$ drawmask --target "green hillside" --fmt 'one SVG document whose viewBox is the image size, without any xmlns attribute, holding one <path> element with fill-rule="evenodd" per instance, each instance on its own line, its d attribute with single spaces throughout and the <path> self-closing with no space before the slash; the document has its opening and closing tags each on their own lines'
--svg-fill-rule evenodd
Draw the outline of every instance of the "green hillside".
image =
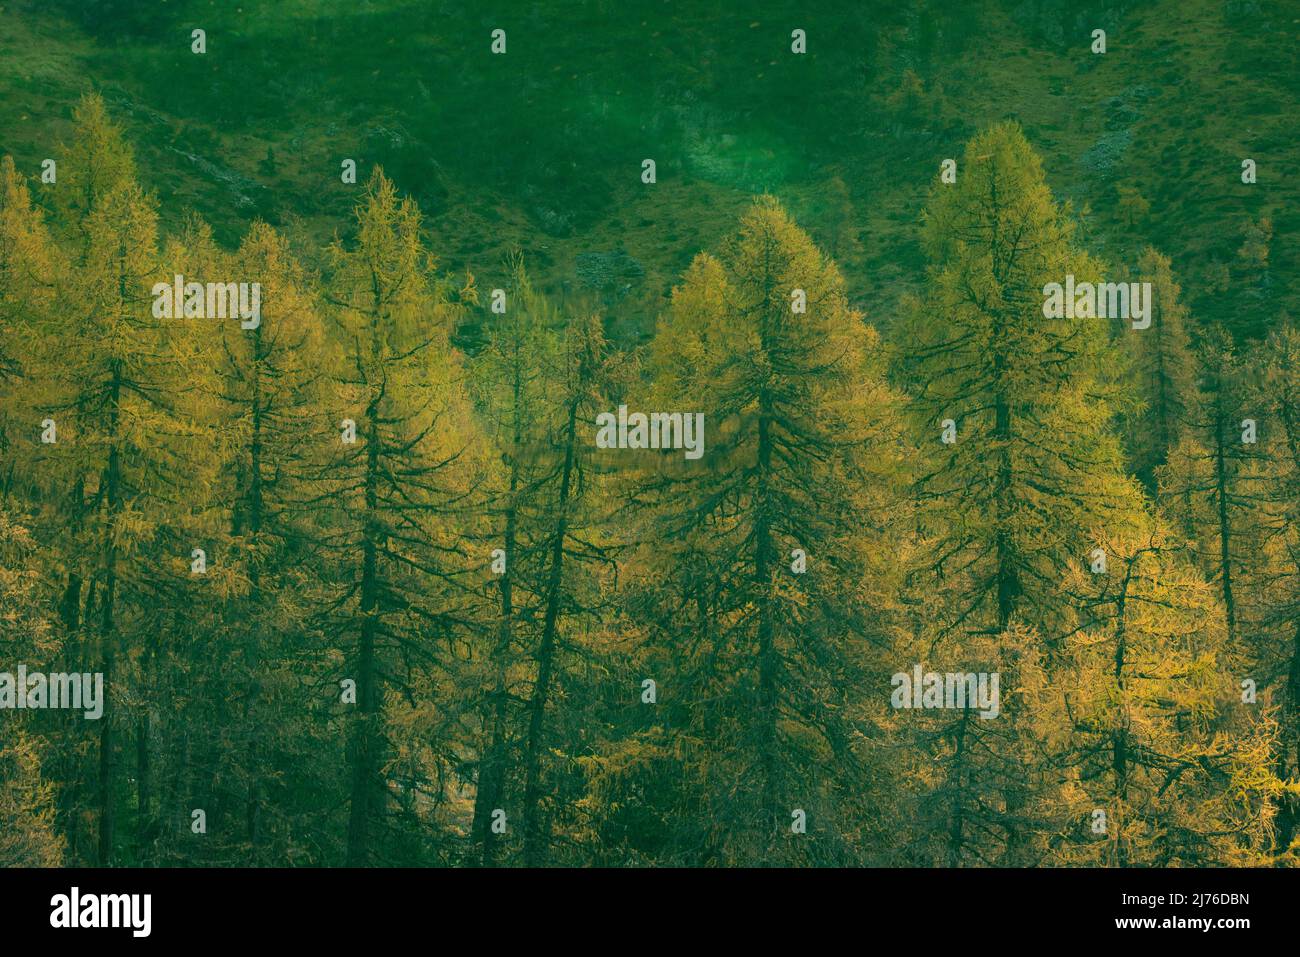
<svg viewBox="0 0 1300 957">
<path fill-rule="evenodd" d="M 697 250 L 711 246 L 755 192 L 774 192 L 844 268 L 853 301 L 888 329 L 896 302 L 921 279 L 915 222 L 939 163 L 983 125 L 1017 117 L 1043 158 L 1053 191 L 1075 202 L 1093 251 L 1122 268 L 1150 241 L 1170 255 L 1198 318 L 1256 335 L 1281 308 L 1295 313 L 1294 291 L 1277 277 L 1294 273 L 1299 167 L 1293 136 L 1298 91 L 1295 37 L 1300 5 L 1282 2 L 820 4 L 754 3 L 742 15 L 711 4 L 568 2 L 539 5 L 507 0 L 488 13 L 477 3 L 141 1 L 8 2 L 0 11 L 0 145 L 31 173 L 67 130 L 72 106 L 84 90 L 99 90 L 130 133 L 169 223 L 195 208 L 230 246 L 256 216 L 289 228 L 299 249 L 309 253 L 345 226 L 354 192 L 337 175 L 341 158 L 356 158 L 362 173 L 377 162 L 420 203 L 444 267 L 471 270 L 484 282 L 500 273 L 503 252 L 518 245 L 544 289 L 603 299 L 620 338 L 647 336 L 675 278 Z M 1247 216 L 1272 218 L 1271 270 L 1258 276 L 1237 257 Z M 1119 204 L 1128 187 L 1150 204 L 1135 222 Z M 1260 182 L 1244 186 L 1239 162 L 1255 158 Z M 190 30 L 207 30 L 208 53 L 191 53 Z M 807 56 L 789 53 L 794 28 L 807 32 Z M 492 56 L 490 34 L 505 28 L 509 52 Z M 1105 55 L 1089 51 L 1094 28 L 1108 31 Z M 657 161 L 658 183 L 639 181 L 644 158 Z"/>
</svg>

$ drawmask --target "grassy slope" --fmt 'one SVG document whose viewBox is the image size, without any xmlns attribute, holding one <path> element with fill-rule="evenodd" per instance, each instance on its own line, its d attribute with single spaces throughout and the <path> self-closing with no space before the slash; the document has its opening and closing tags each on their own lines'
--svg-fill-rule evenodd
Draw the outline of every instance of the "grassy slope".
<svg viewBox="0 0 1300 957">
<path fill-rule="evenodd" d="M 600 291 L 621 338 L 645 336 L 672 283 L 697 250 L 716 245 L 752 193 L 767 188 L 782 197 L 824 246 L 834 247 L 856 301 L 885 328 L 897 301 L 923 274 L 915 224 L 939 162 L 981 125 L 1009 115 L 1018 117 L 1042 154 L 1052 188 L 1084 210 L 1086 239 L 1122 273 L 1145 241 L 1169 252 L 1200 317 L 1253 333 L 1281 307 L 1297 312 L 1288 278 L 1296 269 L 1297 150 L 1296 2 L 1266 3 L 1229 23 L 1220 1 L 1166 0 L 1067 22 L 1068 43 L 1044 36 L 1034 3 L 987 5 L 963 49 L 919 50 L 917 19 L 889 5 L 825 4 L 841 10 L 810 15 L 803 4 L 759 2 L 742 15 L 678 1 L 502 3 L 489 15 L 476 3 L 333 0 L 263 2 L 72 0 L 60 6 L 17 1 L 0 7 L 0 147 L 31 172 L 67 132 L 71 106 L 83 89 L 99 88 L 136 143 L 145 178 L 173 223 L 191 206 L 211 221 L 222 241 L 233 244 L 254 215 L 285 225 L 309 257 L 348 222 L 355 191 L 338 180 L 340 158 L 380 163 L 420 201 L 445 268 L 473 270 L 482 288 L 496 284 L 503 251 L 517 243 L 545 288 L 596 297 L 579 281 L 578 256 L 624 249 L 645 270 Z M 1212 260 L 1232 263 L 1246 215 L 1272 214 L 1274 229 L 1271 299 L 1251 295 L 1249 277 L 1236 275 L 1228 295 L 1195 295 Z M 924 116 L 898 119 L 883 104 L 910 65 L 942 96 Z M 1116 210 L 1118 184 L 1134 186 L 1152 203 L 1149 221 L 1129 229 Z M 1099 141 L 1123 144 L 1109 170 L 1086 159 Z M 1107 55 L 1088 52 L 1092 21 L 1110 32 Z M 808 56 L 789 54 L 789 32 L 795 25 L 809 32 Z M 189 52 L 189 31 L 197 25 L 209 32 L 206 56 Z M 1260 162 L 1260 184 L 1239 183 L 1243 155 Z M 490 30 L 508 29 L 508 55 L 489 54 Z M 656 158 L 659 183 L 640 184 L 640 161 Z"/>
</svg>

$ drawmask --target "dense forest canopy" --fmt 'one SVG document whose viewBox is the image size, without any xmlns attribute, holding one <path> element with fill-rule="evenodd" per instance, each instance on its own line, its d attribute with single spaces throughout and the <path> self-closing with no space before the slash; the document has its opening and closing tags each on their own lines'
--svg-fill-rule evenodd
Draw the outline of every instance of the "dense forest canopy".
<svg viewBox="0 0 1300 957">
<path fill-rule="evenodd" d="M 658 3 L 442 4 L 392 2 L 96 2 L 7 5 L 0 31 L 0 865 L 511 865 L 1290 866 L 1300 860 L 1300 338 L 1295 322 L 1295 9 L 1285 2 L 844 4 L 819 12 L 762 2 L 744 15 Z"/>
</svg>

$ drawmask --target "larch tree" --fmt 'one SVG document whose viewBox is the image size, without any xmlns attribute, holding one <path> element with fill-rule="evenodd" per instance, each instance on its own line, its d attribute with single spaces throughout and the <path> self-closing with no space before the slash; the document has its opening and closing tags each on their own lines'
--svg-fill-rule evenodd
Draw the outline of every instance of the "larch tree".
<svg viewBox="0 0 1300 957">
<path fill-rule="evenodd" d="M 664 851 L 677 863 L 850 862 L 867 852 L 873 776 L 866 772 L 871 756 L 859 726 L 891 637 L 892 596 L 901 571 L 887 530 L 901 505 L 902 444 L 896 397 L 886 385 L 880 339 L 848 302 L 842 275 L 770 196 L 755 201 L 717 257 L 700 253 L 685 274 L 650 346 L 648 405 L 703 417 L 701 456 L 692 460 L 678 448 L 648 454 L 635 503 L 648 516 L 638 533 L 655 586 L 644 598 L 645 641 L 664 650 L 646 660 L 657 665 L 662 717 L 617 761 L 652 760 L 672 806 L 646 809 L 666 817 L 673 832 Z M 887 700 L 887 678 L 875 690 L 875 701 Z"/>
<path fill-rule="evenodd" d="M 60 867 L 64 862 L 67 842 L 57 814 L 56 785 L 43 770 L 46 755 L 55 747 L 69 743 L 32 727 L 35 720 L 45 717 L 38 712 L 7 711 L 0 727 L 0 867 Z M 0 505 L 0 608 L 0 657 L 6 662 L 38 663 L 56 660 L 61 643 L 50 615 L 38 541 Z M 9 694 L 27 694 L 27 688 L 10 686 Z"/>
<path fill-rule="evenodd" d="M 112 639 L 96 642 L 94 635 L 111 627 L 118 577 L 104 563 L 118 564 L 113 542 L 125 538 L 108 533 L 98 520 L 121 509 L 120 451 L 112 468 L 101 444 L 106 435 L 87 423 L 107 424 L 107 397 L 96 389 L 104 382 L 88 369 L 105 374 L 111 350 L 88 351 L 103 341 L 97 334 L 129 311 L 138 319 L 147 296 L 146 277 L 155 266 L 155 215 L 150 201 L 133 184 L 134 161 L 118 127 L 109 120 L 101 99 L 89 94 L 74 111 L 74 134 L 69 145 L 56 153 L 62 176 L 41 189 L 55 237 L 64 240 L 62 249 L 50 247 L 35 214 L 23 212 L 25 191 L 14 178 L 5 178 L 6 255 L 19 267 L 7 276 L 8 295 L 24 297 L 28 307 L 43 298 L 50 308 L 29 310 L 22 364 L 27 372 L 19 405 L 41 432 L 32 431 L 15 461 L 24 469 L 30 507 L 35 510 L 33 529 L 57 557 L 49 566 L 62 592 L 58 605 L 67 654 L 76 660 L 92 653 L 111 656 Z M 106 864 L 111 854 L 114 795 L 111 778 L 113 724 L 110 710 L 95 728 L 79 728 L 50 768 L 61 783 L 60 812 L 69 829 L 73 856 Z M 83 840 L 80 824 L 84 807 L 93 807 L 100 836 Z M 93 734 L 99 739 L 100 767 L 94 771 L 83 756 L 90 743 L 75 738 Z M 109 250 L 115 228 L 119 229 L 116 258 Z M 93 841 L 97 850 L 82 849 Z M 110 472 L 120 481 L 107 482 Z"/>
<path fill-rule="evenodd" d="M 151 315 L 149 290 L 158 266 L 156 212 L 152 201 L 132 184 L 103 193 L 86 218 L 87 253 L 63 294 L 70 305 L 58 327 L 45 330 L 49 376 L 60 382 L 64 402 L 51 413 L 67 422 L 57 456 L 72 484 L 85 498 L 72 506 L 81 512 L 71 542 L 71 565 L 88 584 L 85 619 L 93 637 L 110 702 L 99 724 L 99 763 L 96 801 L 99 825 L 98 863 L 105 867 L 115 860 L 114 831 L 117 791 L 115 731 L 127 723 L 111 704 L 119 699 L 132 644 L 130 579 L 147 569 L 149 582 L 158 578 L 157 566 L 171 564 L 151 548 L 159 516 L 148 501 L 148 491 L 157 481 L 158 445 L 167 433 L 163 408 L 167 393 L 160 381 L 174 372 L 160 340 L 160 324 Z"/>
<path fill-rule="evenodd" d="M 544 416 L 543 463 L 535 483 L 537 500 L 545 509 L 544 518 L 534 526 L 528 550 L 537 552 L 536 607 L 530 632 L 531 684 L 524 707 L 525 728 L 522 743 L 522 863 L 526 866 L 544 866 L 549 858 L 556 815 L 566 809 L 567 786 L 582 777 L 569 754 L 563 764 L 546 756 L 565 753 L 554 744 L 557 722 L 555 701 L 566 691 L 567 661 L 581 644 L 578 635 L 598 613 L 601 573 L 611 570 L 610 544 L 603 537 L 599 507 L 602 489 L 592 426 L 600 412 L 607 411 L 606 397 L 619 377 L 619 359 L 610 354 L 600 315 L 583 311 L 569 317 L 548 379 L 552 382 L 554 411 Z"/>
<path fill-rule="evenodd" d="M 243 793 L 244 840 L 256 858 L 269 850 L 271 860 L 280 858 L 293 831 L 289 810 L 267 796 L 265 765 L 298 767 L 309 759 L 296 751 L 291 737 L 277 730 L 287 725 L 303 736 L 307 730 L 289 716 L 307 712 L 289 670 L 304 621 L 310 617 L 309 597 L 320 592 L 320 576 L 314 564 L 313 531 L 296 503 L 305 493 L 306 475 L 325 457 L 323 437 L 334 432 L 320 401 L 321 357 L 326 351 L 322 309 L 311 288 L 312 278 L 290 251 L 287 240 L 266 223 L 256 222 L 244 238 L 233 263 L 236 276 L 261 285 L 258 326 L 249 330 L 234 322 L 224 324 L 220 369 L 224 424 L 231 433 L 222 501 L 232 502 L 228 517 L 231 564 L 240 569 L 241 593 L 225 605 L 230 614 L 231 644 L 238 652 L 236 686 L 246 689 L 238 708 L 239 731 L 233 751 L 241 756 L 238 787 Z"/>
<path fill-rule="evenodd" d="M 92 641 L 110 697 L 105 716 L 98 724 L 98 766 L 96 787 L 97 862 L 104 866 L 116 859 L 122 844 L 114 835 L 119 791 L 119 731 L 135 736 L 136 855 L 151 814 L 147 694 L 138 698 L 125 689 L 143 689 L 151 651 L 168 626 L 165 599 L 188 586 L 194 509 L 178 504 L 197 501 L 213 464 L 201 453 L 207 435 L 191 404 L 202 340 L 212 330 L 177 304 L 169 316 L 152 292 L 161 275 L 156 201 L 130 179 L 131 155 L 93 97 L 78 109 L 78 130 L 63 161 L 67 193 L 54 195 L 55 218 L 71 250 L 68 264 L 58 270 L 55 287 L 60 305 L 34 330 L 32 363 L 41 380 L 40 402 L 59 426 L 59 442 L 34 445 L 33 463 L 41 469 L 49 488 L 41 497 L 43 534 L 50 535 L 67 575 L 60 618 L 70 634 L 83 633 Z M 140 705 L 133 715 L 112 706 L 130 700 Z"/>
<path fill-rule="evenodd" d="M 482 691 L 473 697 L 481 702 L 483 742 L 479 751 L 472 830 L 473 862 L 483 867 L 497 863 L 501 833 L 493 815 L 505 812 L 510 778 L 519 774 L 520 707 L 527 679 L 522 645 L 526 638 L 524 616 L 536 606 L 544 548 L 536 547 L 536 526 L 541 519 L 548 458 L 546 442 L 557 408 L 553 389 L 563 321 L 556 308 L 530 283 L 521 254 L 510 257 L 504 313 L 493 313 L 484 331 L 485 343 L 474 364 L 474 391 L 485 429 L 500 455 L 502 467 L 493 473 L 495 503 L 488 506 L 492 579 L 498 602 L 495 626 L 483 660 Z"/>
<path fill-rule="evenodd" d="M 1246 671 L 1240 654 L 1229 644 L 1215 589 L 1198 572 L 1191 549 L 1153 524 L 1136 537 L 1128 533 L 1107 537 L 1102 544 L 1110 557 L 1108 572 L 1101 576 L 1079 562 L 1066 587 L 1080 596 L 1078 627 L 1066 638 L 1065 665 L 1042 691 L 1041 715 L 1068 715 L 1044 729 L 1043 738 L 1062 777 L 1058 826 L 1049 859 L 1075 866 L 1186 866 L 1259 864 L 1269 847 L 1270 803 L 1284 791 L 1272 768 L 1277 723 L 1242 701 L 1240 678 Z"/>
<path fill-rule="evenodd" d="M 355 683 L 355 705 L 347 705 L 349 790 L 346 860 L 349 865 L 379 862 L 410 850 L 384 840 L 397 791 L 407 803 L 398 814 L 409 818 L 417 804 L 437 811 L 449 795 L 439 784 L 445 765 L 458 760 L 447 751 L 448 731 L 432 701 L 440 687 L 446 692 L 466 589 L 463 580 L 468 560 L 462 531 L 465 505 L 471 500 L 483 450 L 459 363 L 448 342 L 454 308 L 446 290 L 432 281 L 432 261 L 420 237 L 421 216 L 413 200 L 399 198 L 392 183 L 376 169 L 356 210 L 357 228 L 354 241 L 333 246 L 331 293 L 342 356 L 335 372 L 340 428 L 330 440 L 339 444 L 335 459 L 318 472 L 322 490 L 306 506 L 323 505 L 321 546 L 339 564 L 340 591 L 323 624 L 347 652 L 338 679 Z M 390 699 L 404 699 L 410 712 L 402 720 L 421 725 L 427 744 L 417 767 L 398 784 L 389 764 L 404 752 L 391 748 Z"/>
<path fill-rule="evenodd" d="M 1147 487 L 1154 491 L 1156 469 L 1163 464 L 1186 424 L 1188 407 L 1193 395 L 1195 366 L 1188 335 L 1188 309 L 1180 300 L 1181 290 L 1172 273 L 1169 259 L 1151 247 L 1146 247 L 1138 262 L 1139 280 L 1151 283 L 1151 327 L 1146 329 L 1125 328 L 1121 333 L 1129 362 L 1129 379 L 1135 383 L 1143 404 L 1142 411 L 1125 416 L 1126 445 L 1131 467 Z"/>
<path fill-rule="evenodd" d="M 29 189 L 10 156 L 0 158 L 0 508 L 10 509 L 14 518 L 41 532 L 34 537 L 41 547 L 26 547 L 18 554 L 45 578 L 47 587 L 63 595 L 57 604 L 67 640 L 59 643 L 55 658 L 80 671 L 82 663 L 75 633 L 79 605 L 80 580 L 66 571 L 68 564 L 60 559 L 76 520 L 47 523 L 40 520 L 45 504 L 63 500 L 67 508 L 79 507 L 79 501 L 68 501 L 68 487 L 50 480 L 47 451 L 58 441 L 58 429 L 69 424 L 51 415 L 60 400 L 45 377 L 42 361 L 44 332 L 50 329 L 59 304 L 57 281 L 65 274 L 63 255 L 53 242 L 42 211 L 32 204 Z M 81 758 L 89 730 L 79 717 L 61 722 L 60 734 L 48 729 L 49 750 L 40 754 L 41 739 L 29 739 L 10 755 L 16 773 L 34 773 L 37 769 L 57 795 L 57 827 L 70 856 L 77 860 L 77 851 L 86 840 L 79 810 L 83 780 L 87 773 Z M 10 528 L 32 534 L 16 523 Z"/>
<path fill-rule="evenodd" d="M 1006 697 L 998 720 L 978 721 L 967 708 L 954 717 L 943 747 L 954 797 L 949 816 L 947 864 L 990 853 L 989 832 L 1002 834 L 1001 849 L 993 858 L 1005 865 L 1026 864 L 1038 769 L 1023 766 L 1030 751 L 1018 738 L 1017 659 L 1050 655 L 1069 615 L 1059 586 L 1066 567 L 1094 548 L 1095 530 L 1112 527 L 1135 502 L 1112 423 L 1117 389 L 1107 374 L 1111 339 L 1100 319 L 1068 318 L 1044 307 L 1049 283 L 1098 283 L 1102 267 L 1075 246 L 1070 210 L 1054 203 L 1039 160 L 1017 124 L 1006 121 L 979 134 L 966 145 L 956 184 L 935 183 L 924 218 L 924 246 L 931 262 L 927 292 L 902 328 L 899 374 L 910 390 L 918 445 L 928 451 L 914 484 L 930 559 L 915 583 L 939 611 L 926 640 L 958 657 L 970 636 L 1007 635 L 1006 647 L 992 651 Z M 969 847 L 967 825 L 981 829 L 982 850 Z"/>
<path fill-rule="evenodd" d="M 1294 787 L 1300 780 L 1300 331 L 1285 317 L 1263 343 L 1258 357 L 1254 407 L 1265 427 L 1259 443 L 1267 462 L 1263 470 L 1263 494 L 1266 501 L 1261 510 L 1260 537 L 1252 542 L 1252 550 L 1264 563 L 1262 600 L 1254 646 L 1258 665 L 1251 670 L 1259 687 L 1261 705 L 1266 701 L 1278 707 L 1280 730 L 1277 745 L 1276 774 Z M 1300 851 L 1300 794 L 1288 793 L 1279 798 L 1274 851 L 1280 859 L 1295 861 Z"/>
<path fill-rule="evenodd" d="M 1202 566 L 1219 589 L 1229 644 L 1249 642 L 1260 612 L 1260 557 L 1256 545 L 1261 536 L 1267 492 L 1265 485 L 1265 459 L 1260 446 L 1260 433 L 1269 427 L 1256 413 L 1250 382 L 1254 375 L 1241 352 L 1222 329 L 1208 330 L 1199 348 L 1197 389 L 1188 410 L 1188 423 L 1177 445 L 1170 451 L 1167 464 L 1157 472 L 1160 499 L 1168 511 L 1181 522 L 1200 547 Z"/>
<path fill-rule="evenodd" d="M 50 215 L 50 224 L 63 245 L 60 251 L 68 261 L 51 272 L 51 277 L 61 279 L 50 291 L 65 303 L 73 267 L 84 267 L 94 241 L 90 229 L 90 214 L 101 205 L 106 196 L 133 183 L 136 169 L 133 152 L 126 142 L 121 128 L 111 120 L 100 95 L 84 94 L 73 111 L 73 139 L 54 156 L 60 173 L 55 183 L 43 184 L 39 195 Z M 67 488 L 47 489 L 42 496 L 61 495 L 62 519 L 47 526 L 57 533 L 80 533 L 86 510 L 84 474 L 63 474 Z M 64 562 L 63 594 L 59 605 L 63 625 L 73 631 L 81 627 L 86 583 L 78 562 Z M 57 353 L 61 325 L 69 324 L 65 315 L 56 322 L 51 315 L 49 324 L 41 324 L 39 336 L 34 336 L 30 344 L 48 357 Z M 35 389 L 48 392 L 55 387 L 54 380 L 43 377 Z M 42 396 L 40 404 L 48 406 L 53 395 Z M 41 358 L 32 357 L 39 367 Z"/>
</svg>

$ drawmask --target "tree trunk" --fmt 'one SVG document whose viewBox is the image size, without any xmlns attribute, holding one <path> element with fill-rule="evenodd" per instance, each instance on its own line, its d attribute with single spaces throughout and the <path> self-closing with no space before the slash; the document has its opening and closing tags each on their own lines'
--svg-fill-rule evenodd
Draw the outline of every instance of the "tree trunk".
<svg viewBox="0 0 1300 957">
<path fill-rule="evenodd" d="M 260 615 L 262 608 L 260 582 L 260 553 L 257 548 L 263 523 L 262 438 L 264 408 L 261 399 L 261 382 L 263 370 L 262 328 L 260 324 L 253 332 L 253 351 L 254 355 L 249 488 L 247 499 L 248 534 L 254 546 L 249 563 L 250 605 Z M 259 634 L 249 636 L 247 655 L 249 687 L 244 700 L 243 723 L 248 732 L 248 766 L 250 770 L 245 806 L 245 823 L 250 851 L 255 861 L 259 838 L 261 743 L 260 726 L 257 720 L 258 700 L 261 688 Z"/>
<path fill-rule="evenodd" d="M 371 819 L 377 791 L 377 723 L 380 711 L 375 676 L 374 645 L 378 622 L 377 539 L 379 532 L 376 513 L 378 504 L 379 451 L 378 413 L 373 401 L 367 411 L 367 470 L 365 484 L 365 514 L 363 518 L 363 564 L 360 602 L 361 624 L 356 671 L 358 711 L 352 725 L 349 751 L 352 770 L 351 798 L 346 861 L 348 866 L 362 866 L 366 861 L 369 849 Z"/>
<path fill-rule="evenodd" d="M 1229 520 L 1228 487 L 1225 441 L 1223 433 L 1224 418 L 1222 412 L 1216 408 L 1216 444 L 1215 448 L 1217 515 L 1220 544 L 1221 586 L 1226 618 L 1227 634 L 1230 648 L 1235 648 L 1237 631 L 1236 610 L 1232 587 L 1231 551 L 1230 546 L 1231 533 Z"/>
<path fill-rule="evenodd" d="M 772 462 L 772 443 L 765 391 L 760 401 L 757 456 L 758 484 L 755 494 L 757 513 L 755 526 L 754 581 L 759 593 L 757 630 L 759 677 L 759 695 L 756 711 L 760 765 L 762 770 L 761 810 L 762 846 L 770 846 L 775 839 L 780 815 L 777 805 L 777 728 L 779 707 L 778 692 L 780 661 L 776 645 L 772 585 L 773 546 L 767 499 Z"/>
<path fill-rule="evenodd" d="M 570 402 L 566 432 L 565 455 L 557 506 L 557 523 L 552 544 L 548 576 L 543 631 L 537 654 L 537 676 L 529 706 L 530 714 L 526 756 L 524 807 L 524 866 L 539 866 L 544 863 L 549 838 L 540 819 L 540 768 L 544 728 L 544 715 L 552 677 L 555 651 L 554 647 L 562 589 L 562 572 L 565 540 L 568 529 L 568 503 L 576 450 L 576 422 L 579 400 L 576 395 Z"/>
<path fill-rule="evenodd" d="M 518 469 L 512 457 L 510 480 L 510 503 L 507 508 L 504 546 L 505 568 L 500 584 L 500 619 L 497 642 L 493 653 L 495 668 L 495 684 L 492 701 L 492 727 L 490 743 L 481 765 L 474 814 L 474 839 L 480 850 L 480 866 L 493 866 L 497 835 L 490 829 L 492 812 L 501 807 L 506 769 L 505 736 L 507 717 L 507 688 L 509 657 L 513 628 L 512 578 L 514 565 L 517 512 L 515 499 L 518 482 Z"/>
<path fill-rule="evenodd" d="M 116 588 L 116 521 L 120 508 L 120 469 L 118 437 L 121 383 L 120 370 L 114 363 L 109 400 L 109 424 L 108 433 L 111 438 L 108 460 L 102 479 L 105 508 L 102 542 L 103 593 L 100 598 L 99 635 L 105 698 L 110 700 L 115 660 L 115 631 L 114 612 Z M 100 719 L 99 785 L 98 790 L 99 824 L 98 862 L 101 867 L 112 866 L 114 833 L 113 776 L 113 716 L 105 701 L 105 712 Z"/>
</svg>

